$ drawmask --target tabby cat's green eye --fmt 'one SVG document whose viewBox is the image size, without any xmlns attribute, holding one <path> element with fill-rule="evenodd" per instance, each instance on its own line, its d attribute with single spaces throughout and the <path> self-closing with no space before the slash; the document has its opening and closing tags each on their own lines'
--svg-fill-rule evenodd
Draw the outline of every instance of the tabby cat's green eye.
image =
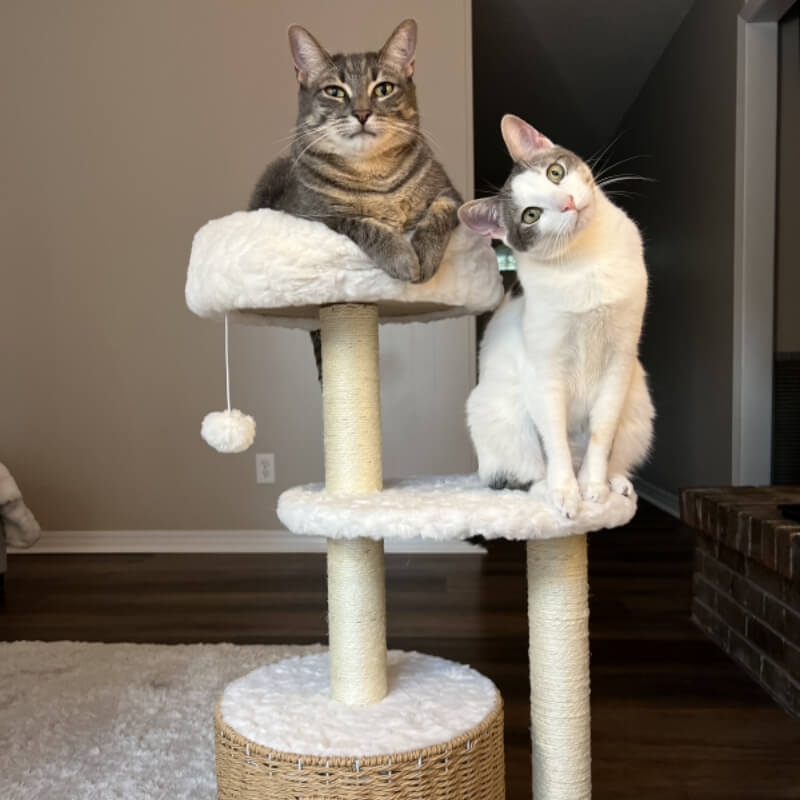
<svg viewBox="0 0 800 800">
<path fill-rule="evenodd" d="M 542 209 L 538 207 L 527 207 L 522 213 L 522 222 L 528 224 L 532 224 L 538 221 L 542 213 Z"/>
<path fill-rule="evenodd" d="M 565 169 L 560 163 L 552 163 L 547 169 L 546 173 L 549 180 L 557 185 L 562 180 L 565 174 Z"/>
<path fill-rule="evenodd" d="M 393 93 L 395 89 L 395 85 L 389 82 L 381 82 L 374 87 L 373 93 L 378 97 L 385 97 Z"/>
<path fill-rule="evenodd" d="M 329 96 L 334 98 L 341 99 L 345 97 L 345 93 L 344 88 L 334 85 L 324 87 L 323 91 Z"/>
</svg>

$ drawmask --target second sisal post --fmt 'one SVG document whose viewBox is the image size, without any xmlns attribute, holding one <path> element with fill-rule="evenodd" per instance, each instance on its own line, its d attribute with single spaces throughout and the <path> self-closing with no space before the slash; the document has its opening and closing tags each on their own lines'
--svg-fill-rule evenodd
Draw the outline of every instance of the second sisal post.
<svg viewBox="0 0 800 800">
<path fill-rule="evenodd" d="M 326 491 L 342 493 L 363 493 L 382 490 L 378 339 L 378 311 L 374 304 L 342 304 L 320 308 L 322 344 L 324 448 Z M 378 703 L 387 693 L 385 589 L 383 541 L 360 539 L 328 539 L 328 591 L 331 697 L 352 706 Z"/>
<path fill-rule="evenodd" d="M 533 792 L 533 800 L 591 800 L 591 754 L 587 555 L 587 542 L 585 534 L 562 538 L 528 541 L 527 550 Z"/>
</svg>

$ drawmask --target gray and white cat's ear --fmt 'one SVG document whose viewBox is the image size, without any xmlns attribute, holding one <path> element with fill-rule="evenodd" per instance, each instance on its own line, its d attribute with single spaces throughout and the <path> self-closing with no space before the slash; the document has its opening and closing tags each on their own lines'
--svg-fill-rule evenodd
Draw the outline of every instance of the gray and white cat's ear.
<svg viewBox="0 0 800 800">
<path fill-rule="evenodd" d="M 470 201 L 462 205 L 458 211 L 459 218 L 465 226 L 482 235 L 500 239 L 504 238 L 506 231 L 502 224 L 499 201 L 496 197 L 489 197 Z"/>
<path fill-rule="evenodd" d="M 515 162 L 526 161 L 532 158 L 538 151 L 553 148 L 553 142 L 522 119 L 512 114 L 505 114 L 501 121 L 501 132 L 510 155 Z"/>
<path fill-rule="evenodd" d="M 384 45 L 379 54 L 379 58 L 381 62 L 391 65 L 407 77 L 412 77 L 414 70 L 414 62 L 416 50 L 417 34 L 417 22 L 413 19 L 406 19 L 397 26 Z"/>
<path fill-rule="evenodd" d="M 298 25 L 291 25 L 288 30 L 289 43 L 298 81 L 301 85 L 306 86 L 320 73 L 324 70 L 330 68 L 333 64 L 331 57 L 310 32 Z"/>
</svg>

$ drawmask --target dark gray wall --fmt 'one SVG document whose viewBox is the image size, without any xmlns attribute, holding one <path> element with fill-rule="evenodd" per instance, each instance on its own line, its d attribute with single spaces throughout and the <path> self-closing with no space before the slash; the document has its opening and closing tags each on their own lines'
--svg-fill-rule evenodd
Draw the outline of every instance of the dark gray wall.
<svg viewBox="0 0 800 800">
<path fill-rule="evenodd" d="M 800 352 L 800 239 L 800 196 L 797 191 L 800 186 L 800 73 L 800 4 L 796 3 L 780 24 L 779 110 L 776 253 L 776 353 Z"/>
<path fill-rule="evenodd" d="M 664 49 L 694 0 L 657 0 L 643 13 L 642 0 L 603 0 L 597 3 L 575 0 L 472 0 L 476 189 L 483 194 L 504 182 L 510 166 L 499 130 L 500 119 L 504 113 L 514 113 L 529 121 L 558 143 L 588 157 L 605 145 L 612 137 L 624 113 L 638 93 Z"/>
<path fill-rule="evenodd" d="M 567 99 L 566 85 L 546 51 L 537 44 L 534 27 L 522 11 L 519 1 L 473 0 L 473 60 L 475 187 L 477 195 L 490 194 L 503 184 L 509 172 L 511 163 L 500 133 L 500 120 L 505 113 L 516 113 L 544 132 L 553 140 L 579 153 L 591 153 L 604 142 L 596 137 L 574 103 Z"/>
<path fill-rule="evenodd" d="M 624 203 L 643 230 L 651 287 L 641 355 L 648 372 L 658 414 L 654 455 L 641 477 L 660 488 L 673 493 L 683 486 L 731 483 L 732 373 L 732 328 L 737 18 L 740 3 L 729 0 L 702 0 L 695 3 L 622 122 L 619 152 L 624 156 L 647 156 L 635 162 L 637 171 L 655 179 L 655 184 L 631 184 L 640 195 Z"/>
</svg>

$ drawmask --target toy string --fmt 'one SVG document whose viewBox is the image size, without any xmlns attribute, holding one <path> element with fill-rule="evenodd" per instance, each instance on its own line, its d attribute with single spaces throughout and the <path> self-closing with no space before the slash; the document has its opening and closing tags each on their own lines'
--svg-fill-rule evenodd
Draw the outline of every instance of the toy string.
<svg viewBox="0 0 800 800">
<path fill-rule="evenodd" d="M 225 355 L 226 377 L 227 410 L 230 411 L 231 407 L 230 392 L 230 380 L 229 357 L 229 340 L 228 317 L 226 313 L 225 318 Z"/>
</svg>

